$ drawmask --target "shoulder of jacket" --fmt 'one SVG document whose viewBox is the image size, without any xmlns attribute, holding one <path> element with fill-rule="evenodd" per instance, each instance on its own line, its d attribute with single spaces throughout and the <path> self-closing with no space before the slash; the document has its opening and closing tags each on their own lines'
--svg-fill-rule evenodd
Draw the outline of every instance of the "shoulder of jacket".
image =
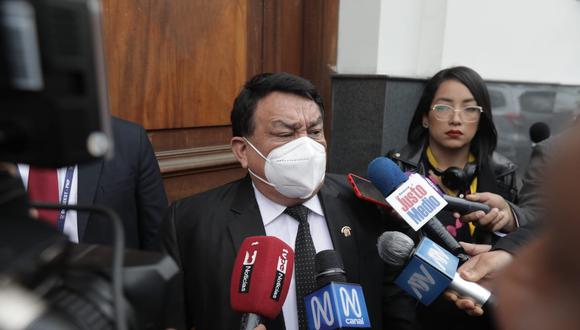
<svg viewBox="0 0 580 330">
<path fill-rule="evenodd" d="M 177 200 L 172 203 L 171 208 L 175 210 L 179 209 L 181 213 L 183 209 L 197 209 L 201 207 L 201 209 L 207 210 L 208 206 L 208 202 L 213 202 L 218 201 L 223 202 L 230 194 L 233 198 L 232 190 L 235 190 L 242 183 L 240 182 L 246 178 L 242 178 L 242 179 L 230 182 L 220 186 L 201 192 L 182 198 Z"/>
<path fill-rule="evenodd" d="M 506 176 L 507 175 L 516 172 L 518 166 L 506 157 L 497 152 L 494 151 L 491 158 L 490 165 L 491 165 L 495 175 L 498 177 Z"/>
<path fill-rule="evenodd" d="M 337 191 L 341 192 L 345 190 L 351 190 L 350 185 L 348 181 L 347 174 L 327 173 L 325 175 L 324 185 L 328 188 L 336 189 Z"/>
<path fill-rule="evenodd" d="M 143 126 L 134 122 L 129 121 L 118 117 L 112 116 L 111 117 L 111 124 L 113 128 L 113 130 L 123 132 L 127 130 L 135 131 L 140 132 L 138 131 L 144 130 Z"/>
<path fill-rule="evenodd" d="M 416 171 L 420 166 L 419 161 L 420 163 L 422 148 L 420 147 L 407 145 L 400 149 L 393 149 L 387 152 L 386 156 L 395 162 L 402 170 L 409 171 Z"/>
</svg>

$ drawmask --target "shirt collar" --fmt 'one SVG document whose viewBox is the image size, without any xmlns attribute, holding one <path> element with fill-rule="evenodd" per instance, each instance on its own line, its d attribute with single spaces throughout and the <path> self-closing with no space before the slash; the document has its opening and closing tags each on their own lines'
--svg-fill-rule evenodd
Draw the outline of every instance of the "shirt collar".
<svg viewBox="0 0 580 330">
<path fill-rule="evenodd" d="M 260 212 L 263 222 L 264 226 L 268 225 L 282 214 L 286 208 L 286 206 L 277 203 L 271 200 L 262 194 L 256 187 L 252 181 L 252 185 Z M 320 200 L 317 194 L 308 200 L 303 203 L 310 211 L 315 213 L 321 216 L 324 216 L 324 214 Z"/>
</svg>

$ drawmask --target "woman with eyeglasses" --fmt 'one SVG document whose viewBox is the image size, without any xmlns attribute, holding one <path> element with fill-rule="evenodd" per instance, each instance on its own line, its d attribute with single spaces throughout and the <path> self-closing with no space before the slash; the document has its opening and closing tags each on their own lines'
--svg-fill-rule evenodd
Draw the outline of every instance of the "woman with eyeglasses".
<svg viewBox="0 0 580 330">
<path fill-rule="evenodd" d="M 491 244 L 503 234 L 514 230 L 518 225 L 518 216 L 509 204 L 517 202 L 518 182 L 516 175 L 516 165 L 495 151 L 497 140 L 497 133 L 493 123 L 489 95 L 484 80 L 473 70 L 466 67 L 452 67 L 438 72 L 427 82 L 411 122 L 408 132 L 407 145 L 399 152 L 391 151 L 388 156 L 395 160 L 404 171 L 415 171 L 430 179 L 446 194 L 487 204 L 493 209 L 487 214 L 480 210 L 463 216 L 455 212 L 442 211 L 436 216 L 459 242 Z M 471 317 L 456 308 L 453 303 L 440 298 L 436 303 L 419 311 L 420 321 L 425 329 L 485 329 L 491 327 L 489 319 Z"/>
</svg>

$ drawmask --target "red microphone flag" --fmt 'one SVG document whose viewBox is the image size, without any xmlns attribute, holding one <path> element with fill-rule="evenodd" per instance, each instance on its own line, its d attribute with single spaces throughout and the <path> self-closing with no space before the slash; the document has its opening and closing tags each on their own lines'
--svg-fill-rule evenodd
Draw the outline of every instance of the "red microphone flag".
<svg viewBox="0 0 580 330">
<path fill-rule="evenodd" d="M 291 247 L 276 237 L 268 236 L 252 236 L 245 239 L 241 245 L 236 258 L 232 272 L 230 294 L 231 305 L 233 310 L 244 313 L 253 313 L 271 319 L 275 319 L 281 311 L 282 307 L 287 295 L 292 276 L 294 261 L 294 252 Z"/>
</svg>

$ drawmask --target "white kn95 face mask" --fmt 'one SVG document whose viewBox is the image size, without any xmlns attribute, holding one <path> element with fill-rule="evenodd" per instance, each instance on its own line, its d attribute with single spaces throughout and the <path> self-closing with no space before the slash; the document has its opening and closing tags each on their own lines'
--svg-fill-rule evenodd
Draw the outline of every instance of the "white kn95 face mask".
<svg viewBox="0 0 580 330">
<path fill-rule="evenodd" d="M 289 198 L 299 198 L 304 199 L 310 197 L 324 179 L 326 167 L 326 154 L 325 147 L 321 144 L 308 137 L 301 137 L 276 148 L 271 151 L 266 158 L 251 142 L 244 138 L 244 139 L 265 161 L 265 173 L 266 179 L 260 177 L 248 168 L 249 173 L 264 183 L 273 187 L 283 195 Z"/>
</svg>

